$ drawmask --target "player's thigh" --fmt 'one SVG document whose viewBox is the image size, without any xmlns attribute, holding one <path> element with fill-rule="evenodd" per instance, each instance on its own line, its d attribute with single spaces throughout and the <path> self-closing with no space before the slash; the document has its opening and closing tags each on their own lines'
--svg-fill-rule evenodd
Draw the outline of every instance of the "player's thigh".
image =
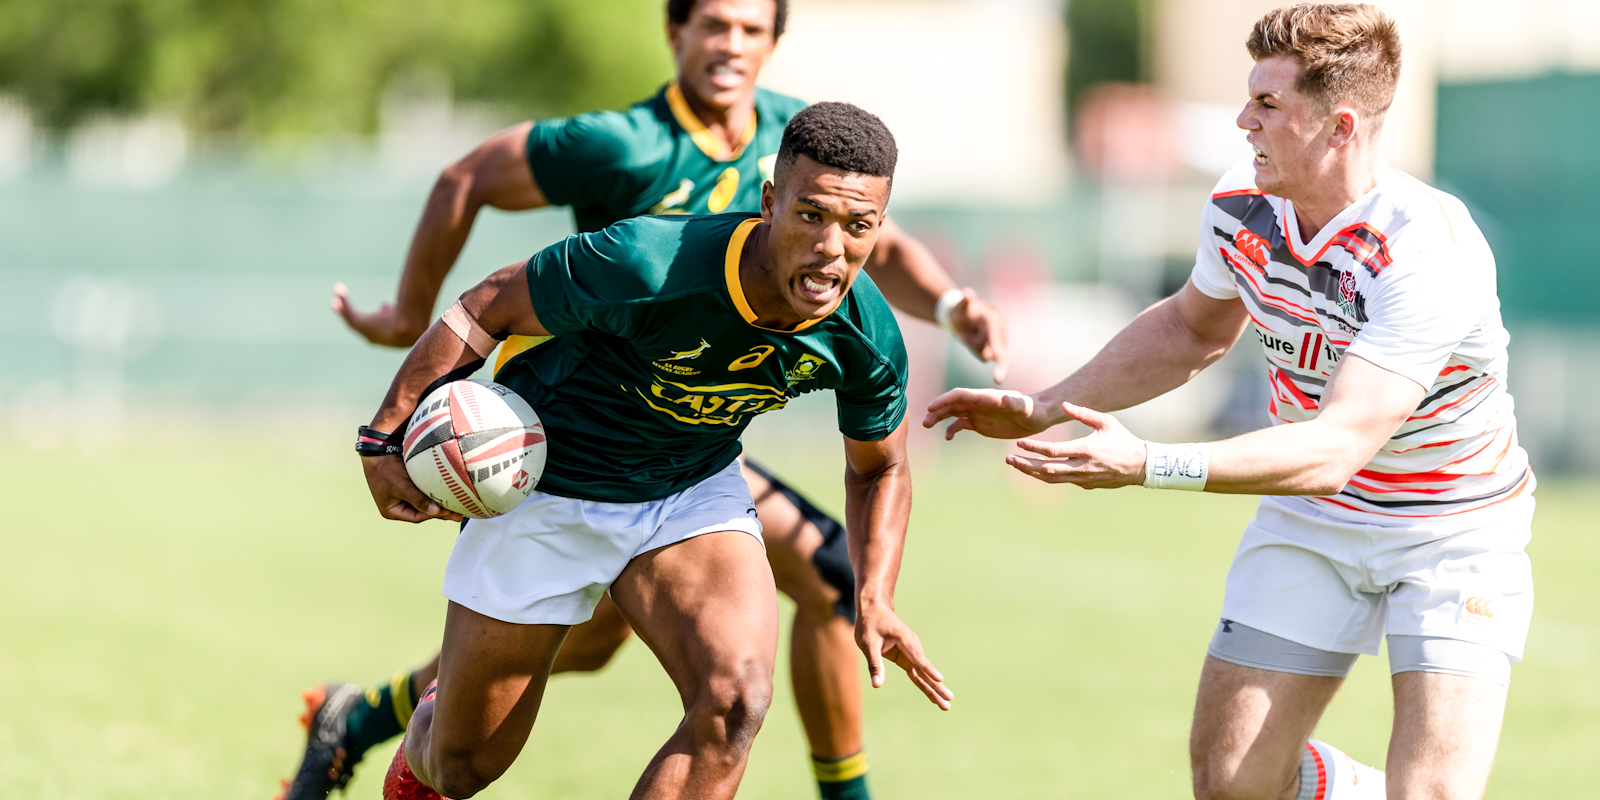
<svg viewBox="0 0 1600 800">
<path fill-rule="evenodd" d="M 553 659 L 568 629 L 562 625 L 524 625 L 496 620 L 453 602 L 448 607 L 429 742 L 430 759 L 467 760 L 476 774 L 490 781 L 505 771 L 521 749 L 533 725 Z"/>
<path fill-rule="evenodd" d="M 1344 679 L 1259 669 L 1231 663 L 1207 655 L 1202 673 L 1191 732 L 1191 760 L 1197 797 L 1262 796 L 1287 786 L 1296 773 L 1306 740 Z"/>
<path fill-rule="evenodd" d="M 1522 657 L 1532 615 L 1535 595 L 1531 562 L 1525 548 L 1531 536 L 1533 498 L 1518 498 L 1483 514 L 1463 515 L 1445 524 L 1431 526 L 1434 531 L 1449 534 L 1414 545 L 1385 550 L 1372 560 L 1377 579 L 1394 588 L 1388 594 L 1385 630 L 1390 635 L 1423 637 L 1468 643 L 1505 654 L 1513 663 Z M 1453 652 L 1471 653 L 1470 645 L 1438 652 L 1448 663 Z M 1503 661 L 1495 671 L 1500 682 L 1510 681 Z M 1471 667 L 1475 660 L 1469 654 L 1463 666 Z"/>
<path fill-rule="evenodd" d="M 1435 672 L 1410 671 L 1394 674 L 1395 718 L 1386 767 L 1391 796 L 1439 798 L 1446 800 L 1476 800 L 1483 795 L 1498 742 L 1508 689 L 1492 680 Z"/>
<path fill-rule="evenodd" d="M 720 531 L 701 535 L 636 556 L 611 587 L 611 594 L 629 623 L 656 655 L 681 693 L 688 708 L 709 688 L 739 692 L 753 689 L 769 693 L 778 632 L 775 586 L 760 541 L 744 531 Z"/>
<path fill-rule="evenodd" d="M 818 549 L 824 545 L 825 535 L 794 500 L 768 477 L 750 466 L 747 460 L 742 471 L 750 489 L 761 524 L 769 562 L 777 588 L 797 603 L 820 614 L 829 615 L 845 590 L 831 584 L 822 573 L 815 561 Z"/>
</svg>

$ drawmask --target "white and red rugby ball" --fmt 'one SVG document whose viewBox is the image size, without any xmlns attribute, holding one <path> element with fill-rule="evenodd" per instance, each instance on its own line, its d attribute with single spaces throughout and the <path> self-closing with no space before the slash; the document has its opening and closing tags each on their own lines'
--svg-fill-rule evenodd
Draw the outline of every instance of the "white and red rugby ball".
<svg viewBox="0 0 1600 800">
<path fill-rule="evenodd" d="M 408 474 L 415 485 L 440 505 L 464 516 L 481 519 L 503 515 L 518 506 L 536 486 L 545 465 L 547 450 L 543 425 L 529 404 L 509 388 L 486 380 L 460 380 L 441 386 L 423 398 L 411 419 L 403 444 L 403 458 Z"/>
</svg>

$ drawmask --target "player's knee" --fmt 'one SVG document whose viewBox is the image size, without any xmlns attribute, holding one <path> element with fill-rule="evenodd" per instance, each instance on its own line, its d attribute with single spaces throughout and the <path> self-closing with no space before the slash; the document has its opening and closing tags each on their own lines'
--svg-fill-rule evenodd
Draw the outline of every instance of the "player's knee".
<svg viewBox="0 0 1600 800">
<path fill-rule="evenodd" d="M 711 676 L 696 697 L 688 712 L 686 721 L 699 747 L 722 752 L 729 757 L 740 757 L 747 752 L 770 706 L 773 692 L 771 666 L 752 656 L 718 671 Z"/>
<path fill-rule="evenodd" d="M 1231 766 L 1200 758 L 1193 763 L 1193 789 L 1196 800 L 1278 800 L 1287 786 L 1288 779 L 1263 780 L 1261 776 L 1247 774 L 1236 764 Z"/>
<path fill-rule="evenodd" d="M 791 579 L 776 581 L 778 590 L 796 603 L 796 618 L 819 624 L 827 623 L 835 617 L 835 598 L 829 595 L 837 593 L 830 592 L 816 577 L 811 577 L 809 581 Z"/>
<path fill-rule="evenodd" d="M 475 766 L 472 758 L 464 756 L 436 756 L 430 760 L 429 778 L 432 782 L 432 788 L 441 795 L 458 800 L 472 797 L 487 787 L 497 776 L 484 775 Z"/>
</svg>

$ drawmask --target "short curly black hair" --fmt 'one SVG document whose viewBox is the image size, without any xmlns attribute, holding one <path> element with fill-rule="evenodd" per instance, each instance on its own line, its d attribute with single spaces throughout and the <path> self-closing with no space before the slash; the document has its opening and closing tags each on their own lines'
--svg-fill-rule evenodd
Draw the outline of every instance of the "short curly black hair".
<svg viewBox="0 0 1600 800">
<path fill-rule="evenodd" d="M 839 102 L 822 102 L 804 108 L 790 120 L 783 134 L 774 169 L 775 182 L 799 156 L 804 155 L 821 164 L 847 171 L 885 178 L 891 185 L 898 154 L 895 138 L 879 117 L 852 104 Z"/>
<path fill-rule="evenodd" d="M 671 23 L 681 25 L 687 22 L 690 14 L 698 0 L 667 0 L 666 7 L 667 20 Z M 787 0 L 776 0 L 776 6 L 773 33 L 774 40 L 779 39 L 785 30 L 788 6 Z"/>
</svg>

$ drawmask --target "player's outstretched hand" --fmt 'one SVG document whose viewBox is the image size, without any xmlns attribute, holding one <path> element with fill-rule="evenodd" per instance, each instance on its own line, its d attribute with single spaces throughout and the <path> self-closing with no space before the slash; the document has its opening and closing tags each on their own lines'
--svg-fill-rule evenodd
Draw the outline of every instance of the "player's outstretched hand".
<svg viewBox="0 0 1600 800">
<path fill-rule="evenodd" d="M 944 685 L 944 678 L 923 653 L 919 638 L 890 608 L 863 604 L 858 610 L 855 634 L 857 643 L 867 658 L 872 687 L 879 688 L 885 683 L 885 659 L 903 668 L 912 682 L 941 710 L 950 710 L 954 693 Z"/>
<path fill-rule="evenodd" d="M 954 334 L 973 353 L 983 361 L 995 363 L 993 379 L 997 385 L 1005 380 L 1009 371 L 1009 355 L 1008 332 L 1004 318 L 997 309 L 978 298 L 973 288 L 964 288 L 963 299 L 951 309 L 949 321 Z"/>
<path fill-rule="evenodd" d="M 349 300 L 347 287 L 340 282 L 333 286 L 334 296 L 331 302 L 331 308 L 340 315 L 349 327 L 373 344 L 392 347 L 410 347 L 420 335 L 409 335 L 401 330 L 399 315 L 391 303 L 383 303 L 377 312 L 368 313 L 355 310 Z"/>
<path fill-rule="evenodd" d="M 1146 453 L 1145 442 L 1134 436 L 1113 416 L 1063 402 L 1062 409 L 1071 418 L 1082 422 L 1092 429 L 1090 435 L 1067 442 L 1051 442 L 1023 439 L 1015 443 L 1021 448 L 1046 458 L 1033 458 L 1021 455 L 1008 455 L 1006 462 L 1023 473 L 1049 483 L 1070 483 L 1089 489 L 1143 484 Z"/>
<path fill-rule="evenodd" d="M 361 460 L 368 486 L 381 515 L 386 518 L 416 523 L 431 519 L 462 520 L 461 515 L 441 507 L 415 486 L 409 476 L 401 459 L 395 455 L 380 456 L 363 456 Z"/>
<path fill-rule="evenodd" d="M 1052 423 L 1041 406 L 1031 396 L 1015 391 L 957 388 L 940 395 L 929 406 L 922 424 L 926 428 L 932 428 L 943 419 L 955 419 L 945 432 L 945 438 L 950 441 L 960 430 L 971 430 L 991 438 L 1012 439 L 1034 435 L 1050 427 Z"/>
</svg>

